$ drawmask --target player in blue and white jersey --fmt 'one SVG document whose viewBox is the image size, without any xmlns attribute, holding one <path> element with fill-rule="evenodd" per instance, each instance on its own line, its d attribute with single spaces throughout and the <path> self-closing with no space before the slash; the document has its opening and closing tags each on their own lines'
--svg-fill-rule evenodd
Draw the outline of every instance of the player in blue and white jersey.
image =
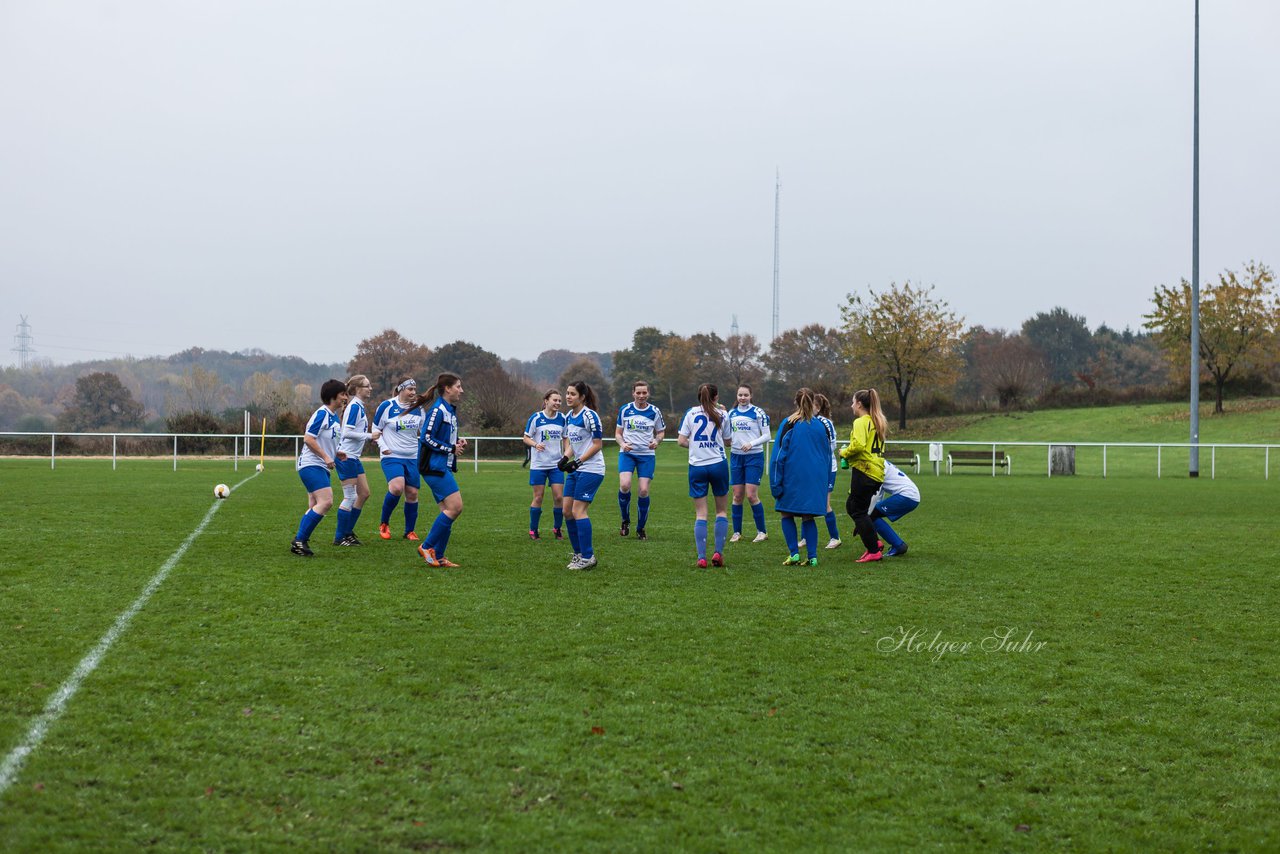
<svg viewBox="0 0 1280 854">
<path fill-rule="evenodd" d="M 417 550 L 429 566 L 456 567 L 460 565 L 447 560 L 445 554 L 453 525 L 463 510 L 463 500 L 454 474 L 457 469 L 457 458 L 467 447 L 467 441 L 460 437 L 457 407 L 464 392 L 461 378 L 451 373 L 440 373 L 432 389 L 416 401 L 423 414 L 419 467 L 440 510 L 426 538 Z"/>
<path fill-rule="evenodd" d="M 743 525 L 743 498 L 750 504 L 757 533 L 753 541 L 757 543 L 768 539 L 764 510 L 758 492 L 764 469 L 764 449 L 771 436 L 769 417 L 764 410 L 752 404 L 752 389 L 744 384 L 738 387 L 736 394 L 737 404 L 728 414 L 728 434 L 731 448 L 730 461 L 730 482 L 732 490 L 732 516 L 733 532 L 730 542 L 739 542 Z"/>
<path fill-rule="evenodd" d="M 358 546 L 362 544 L 354 533 L 354 528 L 370 492 L 361 456 L 366 441 L 379 439 L 380 433 L 376 428 L 370 431 L 365 403 L 371 395 L 372 387 L 367 375 L 357 374 L 348 379 L 346 389 L 349 401 L 341 417 L 341 434 L 337 450 L 335 467 L 342 486 L 344 497 L 337 512 L 338 521 L 334 544 L 344 546 Z"/>
<path fill-rule="evenodd" d="M 905 556 L 909 548 L 889 523 L 898 520 L 918 507 L 921 499 L 918 487 L 908 476 L 892 463 L 886 460 L 884 464 L 884 479 L 879 490 L 872 500 L 872 509 L 870 516 L 879 535 L 889 547 L 884 553 L 885 557 Z"/>
<path fill-rule="evenodd" d="M 693 499 L 695 510 L 695 525 L 694 532 L 698 568 L 706 568 L 708 514 L 707 495 L 709 488 L 714 497 L 716 512 L 714 535 L 714 551 L 710 563 L 716 567 L 724 566 L 723 551 L 728 529 L 727 509 L 729 488 L 729 470 L 725 450 L 726 436 L 724 429 L 728 414 L 718 404 L 718 389 L 714 384 L 704 383 L 699 388 L 698 395 L 699 405 L 686 411 L 678 432 L 678 444 L 689 449 L 689 495 Z"/>
<path fill-rule="evenodd" d="M 578 570 L 589 570 L 597 565 L 592 539 L 592 525 L 589 515 L 590 505 L 603 482 L 605 473 L 602 424 L 596 409 L 598 405 L 596 394 L 588 384 L 580 380 L 569 384 L 565 393 L 565 401 L 569 409 L 562 446 L 563 455 L 558 466 L 567 473 L 563 499 L 565 522 L 574 554 L 567 568 Z"/>
<path fill-rule="evenodd" d="M 619 447 L 619 488 L 618 499 L 622 518 L 620 536 L 629 535 L 632 476 L 634 472 L 638 479 L 638 501 L 637 540 L 647 539 L 645 530 L 650 503 L 649 491 L 656 465 L 656 450 L 665 434 L 665 424 L 660 409 L 649 403 L 650 387 L 646 381 L 640 380 L 633 384 L 633 402 L 620 408 L 614 437 Z"/>
<path fill-rule="evenodd" d="M 831 405 L 829 399 L 821 393 L 815 393 L 815 402 L 817 410 L 815 418 L 821 422 L 827 430 L 832 453 L 831 458 L 831 468 L 828 483 L 828 499 L 825 520 L 829 535 L 829 541 L 826 545 L 825 549 L 836 549 L 842 544 L 839 534 L 836 514 L 831 508 L 830 496 L 834 489 L 838 472 L 838 440 L 835 426 L 831 417 Z M 804 547 L 805 541 L 801 540 L 800 545 Z"/>
<path fill-rule="evenodd" d="M 381 452 L 380 464 L 387 483 L 388 490 L 383 502 L 378 535 L 383 539 L 391 539 L 389 523 L 393 512 L 403 495 L 404 499 L 404 539 L 417 540 L 416 527 L 420 481 L 417 463 L 419 442 L 423 413 L 416 405 L 417 385 L 413 378 L 406 377 L 395 388 L 396 395 L 381 403 L 374 414 L 373 425 L 382 433 L 378 441 Z"/>
<path fill-rule="evenodd" d="M 309 420 L 303 436 L 303 446 L 295 466 L 308 494 L 308 509 L 302 517 L 290 550 L 293 554 L 306 557 L 314 556 L 309 546 L 309 538 L 333 504 L 330 471 L 334 468 L 340 431 L 339 411 L 347 401 L 346 384 L 339 380 L 329 379 L 321 387 L 322 406 L 315 411 Z"/>
<path fill-rule="evenodd" d="M 535 540 L 540 539 L 539 527 L 546 485 L 550 484 L 553 496 L 554 536 L 562 540 L 564 472 L 558 469 L 566 423 L 564 414 L 560 413 L 561 395 L 556 389 L 550 389 L 543 396 L 544 407 L 529 417 L 523 435 L 523 441 L 528 450 L 529 480 L 533 493 L 530 509 L 529 537 Z"/>
</svg>

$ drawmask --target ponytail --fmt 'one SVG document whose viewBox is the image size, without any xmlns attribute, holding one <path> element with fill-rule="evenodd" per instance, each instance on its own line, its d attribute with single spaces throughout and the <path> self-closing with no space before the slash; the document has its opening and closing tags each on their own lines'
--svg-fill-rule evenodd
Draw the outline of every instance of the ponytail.
<svg viewBox="0 0 1280 854">
<path fill-rule="evenodd" d="M 718 390 L 715 384 L 705 383 L 698 388 L 698 400 L 708 418 L 718 428 L 722 427 L 720 410 L 715 406 L 718 399 Z"/>
<path fill-rule="evenodd" d="M 809 387 L 802 387 L 796 392 L 795 399 L 796 410 L 785 420 L 793 424 L 801 420 L 808 421 L 812 419 L 815 413 L 817 406 L 814 392 Z"/>
<path fill-rule="evenodd" d="M 866 412 L 875 427 L 876 433 L 882 445 L 887 440 L 887 423 L 881 407 L 879 395 L 873 387 L 855 392 L 854 397 Z"/>
<path fill-rule="evenodd" d="M 461 377 L 451 373 L 442 373 L 437 376 L 435 384 L 424 394 L 419 394 L 410 408 L 418 408 L 428 406 L 436 397 L 442 397 L 444 390 L 455 385 L 461 381 Z"/>
<path fill-rule="evenodd" d="M 829 400 L 824 394 L 818 393 L 814 395 L 816 413 L 823 417 L 830 418 L 831 414 L 831 405 Z"/>
<path fill-rule="evenodd" d="M 598 399 L 596 394 L 592 388 L 582 380 L 578 380 L 568 384 L 577 391 L 585 407 L 594 411 L 598 410 Z"/>
</svg>

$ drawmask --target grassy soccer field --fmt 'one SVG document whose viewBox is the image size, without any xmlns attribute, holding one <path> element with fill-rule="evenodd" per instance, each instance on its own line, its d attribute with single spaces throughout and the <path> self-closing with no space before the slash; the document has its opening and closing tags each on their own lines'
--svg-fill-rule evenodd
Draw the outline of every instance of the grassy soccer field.
<svg viewBox="0 0 1280 854">
<path fill-rule="evenodd" d="M 0 796 L 0 849 L 584 850 L 1000 849 L 1273 849 L 1280 845 L 1280 656 L 1276 479 L 1120 476 L 1107 479 L 920 475 L 924 504 L 898 526 L 912 548 L 908 558 L 864 566 L 845 517 L 845 547 L 821 554 L 819 568 L 786 568 L 777 517 L 769 512 L 770 542 L 729 546 L 725 570 L 693 568 L 692 518 L 679 451 L 663 448 L 647 544 L 618 538 L 612 473 L 594 508 L 599 570 L 568 572 L 568 544 L 526 539 L 528 489 L 517 465 L 492 463 L 459 474 L 467 506 L 448 549 L 461 570 L 428 570 L 406 542 L 375 537 L 382 479 L 358 526 L 364 548 L 332 549 L 332 514 L 313 537 L 313 560 L 287 553 L 305 495 L 288 461 L 246 481 L 223 463 L 90 462 L 0 461 L 0 755 L 18 748 L 58 689 L 210 512 L 214 482 L 239 483 L 70 699 Z M 418 531 L 427 531 L 435 511 L 425 503 Z"/>
</svg>

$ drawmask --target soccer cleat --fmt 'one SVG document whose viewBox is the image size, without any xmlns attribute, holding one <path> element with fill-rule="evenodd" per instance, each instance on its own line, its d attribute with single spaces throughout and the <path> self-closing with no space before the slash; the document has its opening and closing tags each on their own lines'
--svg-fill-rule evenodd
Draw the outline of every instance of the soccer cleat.
<svg viewBox="0 0 1280 854">
<path fill-rule="evenodd" d="M 309 542 L 301 540 L 293 540 L 290 550 L 292 554 L 306 557 L 310 557 L 315 554 L 309 547 Z"/>
<path fill-rule="evenodd" d="M 842 541 L 838 538 L 831 538 L 824 548 L 829 549 L 834 549 L 838 548 L 842 545 Z"/>
<path fill-rule="evenodd" d="M 812 557 L 807 560 L 806 564 L 810 567 L 814 567 L 818 566 L 818 557 Z"/>
<path fill-rule="evenodd" d="M 577 553 L 574 553 L 571 560 L 566 567 L 568 569 L 579 569 L 583 559 L 581 555 Z"/>
<path fill-rule="evenodd" d="M 800 548 L 804 548 L 807 544 L 806 538 L 802 538 L 798 540 L 797 545 Z"/>
<path fill-rule="evenodd" d="M 708 567 L 708 561 L 704 558 L 699 558 L 696 563 L 697 568 L 704 569 Z"/>
<path fill-rule="evenodd" d="M 742 538 L 741 533 L 735 531 L 732 535 L 729 540 L 730 543 L 734 543 L 739 542 Z"/>
<path fill-rule="evenodd" d="M 535 530 L 529 530 L 528 535 L 531 540 L 540 540 L 540 533 Z"/>
<path fill-rule="evenodd" d="M 425 544 L 418 547 L 418 551 L 428 566 L 438 567 L 442 565 L 440 559 L 438 559 L 433 548 L 427 548 Z"/>
<path fill-rule="evenodd" d="M 581 558 L 577 567 L 574 567 L 579 570 L 590 570 L 597 566 L 597 558 L 594 556 Z"/>
<path fill-rule="evenodd" d="M 790 556 L 785 560 L 783 562 L 782 566 L 798 566 L 804 564 L 798 553 Z"/>
<path fill-rule="evenodd" d="M 554 528 L 554 536 L 556 540 L 564 540 L 564 534 L 560 528 Z"/>
<path fill-rule="evenodd" d="M 888 551 L 884 552 L 884 557 L 894 557 L 905 556 L 908 551 L 908 546 L 905 542 L 900 546 L 891 547 Z"/>
<path fill-rule="evenodd" d="M 404 539 L 412 541 L 418 541 L 419 539 L 415 531 L 410 531 L 405 533 L 403 537 Z"/>
<path fill-rule="evenodd" d="M 379 525 L 379 536 L 383 539 L 388 541 L 391 537 L 389 526 L 386 522 Z"/>
<path fill-rule="evenodd" d="M 754 543 L 759 543 L 768 540 L 768 534 L 764 532 L 758 532 L 754 539 L 751 541 Z"/>
<path fill-rule="evenodd" d="M 716 567 L 724 567 L 725 563 L 722 554 L 717 552 L 712 555 L 711 564 Z"/>
<path fill-rule="evenodd" d="M 866 552 L 855 562 L 872 562 L 881 560 L 883 552 L 878 551 L 874 552 Z"/>
<path fill-rule="evenodd" d="M 362 542 L 358 539 L 354 533 L 352 533 L 347 535 L 346 540 L 348 541 L 345 545 L 356 546 L 362 546 Z"/>
<path fill-rule="evenodd" d="M 437 558 L 438 566 L 442 568 L 460 568 L 460 565 L 452 562 L 442 557 Z"/>
<path fill-rule="evenodd" d="M 636 540 L 647 541 L 647 535 L 644 528 L 638 528 L 636 534 Z"/>
<path fill-rule="evenodd" d="M 623 520 L 620 530 L 620 536 L 625 537 L 629 536 L 630 530 L 630 525 L 628 520 Z"/>
</svg>

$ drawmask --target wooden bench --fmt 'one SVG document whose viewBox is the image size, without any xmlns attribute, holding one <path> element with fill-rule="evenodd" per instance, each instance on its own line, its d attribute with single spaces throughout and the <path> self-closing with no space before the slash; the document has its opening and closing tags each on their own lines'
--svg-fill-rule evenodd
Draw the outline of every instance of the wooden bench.
<svg viewBox="0 0 1280 854">
<path fill-rule="evenodd" d="M 919 473 L 920 469 L 920 458 L 918 453 L 909 449 L 904 448 L 902 449 L 886 449 L 883 456 L 885 460 L 893 463 L 900 468 L 912 467 L 915 473 Z"/>
<path fill-rule="evenodd" d="M 948 453 L 947 458 L 947 473 L 951 475 L 953 466 L 980 466 L 992 469 L 1003 468 L 1006 474 L 1011 474 L 1011 457 L 1001 450 L 955 450 Z"/>
</svg>

